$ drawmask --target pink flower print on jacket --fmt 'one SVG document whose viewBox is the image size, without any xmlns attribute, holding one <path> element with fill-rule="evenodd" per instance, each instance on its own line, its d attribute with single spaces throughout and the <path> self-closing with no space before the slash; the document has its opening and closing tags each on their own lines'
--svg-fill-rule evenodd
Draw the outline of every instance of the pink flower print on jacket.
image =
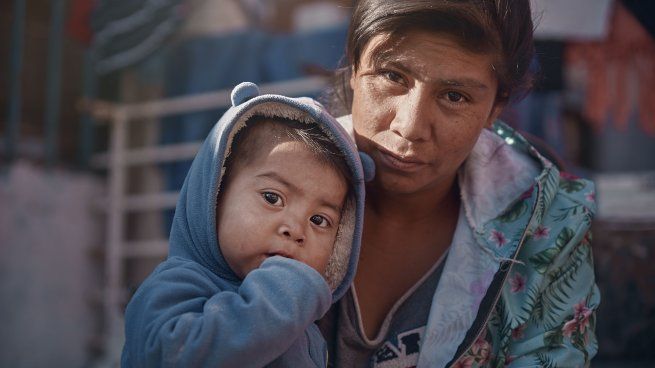
<svg viewBox="0 0 655 368">
<path fill-rule="evenodd" d="M 518 340 L 523 338 L 524 336 L 524 331 L 526 327 L 526 324 L 522 324 L 524 325 L 519 325 L 519 326 L 513 329 L 512 328 L 511 335 L 514 340 Z"/>
<path fill-rule="evenodd" d="M 560 172 L 560 177 L 567 180 L 576 180 L 580 179 L 580 177 L 571 173 L 563 171 Z"/>
<path fill-rule="evenodd" d="M 563 336 L 571 337 L 575 332 L 579 332 L 580 334 L 584 334 L 589 326 L 589 318 L 593 312 L 586 306 L 586 302 L 583 300 L 574 306 L 574 314 L 573 318 L 565 323 L 562 329 Z"/>
<path fill-rule="evenodd" d="M 458 359 L 452 367 L 455 368 L 472 368 L 474 362 L 474 358 L 471 356 L 463 356 L 459 359 Z"/>
<path fill-rule="evenodd" d="M 590 192 L 585 193 L 585 198 L 588 202 L 593 203 L 595 203 L 596 199 L 596 194 L 594 191 L 590 191 Z"/>
<path fill-rule="evenodd" d="M 583 300 L 574 306 L 575 313 L 574 318 L 578 321 L 580 332 L 584 334 L 586 330 L 589 326 L 589 319 L 593 311 L 586 306 L 586 302 Z"/>
<path fill-rule="evenodd" d="M 505 361 L 504 363 L 505 367 L 508 367 L 516 358 L 517 357 L 507 354 L 505 356 Z"/>
<path fill-rule="evenodd" d="M 524 291 L 526 283 L 526 279 L 525 278 L 521 273 L 517 272 L 511 277 L 509 281 L 511 288 L 512 293 L 516 293 L 519 292 Z"/>
<path fill-rule="evenodd" d="M 472 346 L 470 350 L 471 354 L 476 362 L 480 365 L 486 364 L 490 360 L 491 354 L 491 347 L 490 343 L 483 338 L 479 337 Z"/>
<path fill-rule="evenodd" d="M 507 242 L 508 241 L 505 235 L 501 232 L 496 230 L 492 230 L 490 236 L 489 235 L 489 240 L 495 243 L 499 248 L 504 246 Z"/>
<path fill-rule="evenodd" d="M 534 185 L 532 185 L 524 192 L 523 192 L 519 198 L 519 200 L 523 200 L 527 199 L 531 197 L 534 190 Z"/>
<path fill-rule="evenodd" d="M 562 334 L 567 337 L 571 337 L 578 329 L 578 325 L 577 320 L 573 319 L 565 323 L 562 329 Z"/>
<path fill-rule="evenodd" d="M 484 366 L 489 363 L 492 359 L 492 348 L 490 343 L 485 340 L 482 336 L 479 336 L 467 352 L 459 359 L 455 363 L 452 367 L 465 368 L 476 367 L 480 367 Z"/>
<path fill-rule="evenodd" d="M 533 239 L 538 240 L 544 239 L 549 237 L 550 233 L 550 228 L 539 225 L 533 234 Z"/>
</svg>

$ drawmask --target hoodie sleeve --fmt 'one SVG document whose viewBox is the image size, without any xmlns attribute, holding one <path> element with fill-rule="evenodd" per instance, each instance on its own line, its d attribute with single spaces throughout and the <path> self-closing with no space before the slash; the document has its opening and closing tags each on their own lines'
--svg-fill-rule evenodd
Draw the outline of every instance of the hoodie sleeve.
<svg viewBox="0 0 655 368">
<path fill-rule="evenodd" d="M 190 261 L 173 268 L 164 268 L 146 280 L 127 307 L 126 314 L 126 341 L 122 358 L 122 367 L 176 367 L 201 366 L 224 367 L 260 367 L 269 363 L 289 349 L 311 324 L 325 313 L 331 304 L 331 293 L 327 284 L 321 275 L 310 267 L 300 262 L 282 257 L 272 257 L 264 262 L 259 269 L 251 271 L 235 291 L 220 290 L 200 266 Z"/>
</svg>

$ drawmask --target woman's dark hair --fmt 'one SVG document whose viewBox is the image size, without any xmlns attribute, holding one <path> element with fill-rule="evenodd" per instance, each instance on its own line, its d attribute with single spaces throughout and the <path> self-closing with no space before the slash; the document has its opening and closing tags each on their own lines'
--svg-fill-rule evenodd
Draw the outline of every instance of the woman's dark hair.
<svg viewBox="0 0 655 368">
<path fill-rule="evenodd" d="M 531 88 L 533 77 L 528 69 L 534 53 L 533 36 L 533 28 L 529 0 L 356 0 L 354 7 L 348 34 L 344 66 L 336 72 L 335 89 L 328 98 L 330 107 L 339 108 L 334 104 L 342 104 L 342 112 L 349 112 L 352 99 L 352 92 L 349 85 L 350 73 L 359 68 L 363 50 L 371 39 L 375 36 L 383 34 L 389 37 L 380 47 L 388 46 L 390 42 L 399 42 L 408 31 L 419 30 L 448 34 L 456 39 L 466 49 L 476 53 L 493 55 L 496 60 L 493 66 L 498 80 L 497 102 L 506 102 L 511 99 L 521 99 Z"/>
</svg>

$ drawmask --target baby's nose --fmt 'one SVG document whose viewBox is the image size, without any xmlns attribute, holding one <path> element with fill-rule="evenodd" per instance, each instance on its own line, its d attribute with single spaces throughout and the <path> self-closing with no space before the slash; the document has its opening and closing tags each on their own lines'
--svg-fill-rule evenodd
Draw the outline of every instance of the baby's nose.
<svg viewBox="0 0 655 368">
<path fill-rule="evenodd" d="M 286 238 L 293 241 L 300 246 L 304 245 L 305 238 L 304 233 L 300 224 L 286 223 L 280 226 L 279 233 Z"/>
<path fill-rule="evenodd" d="M 304 238 L 302 237 L 293 236 L 289 231 L 285 231 L 284 234 L 287 237 L 292 239 L 297 243 L 300 245 L 304 243 Z"/>
</svg>

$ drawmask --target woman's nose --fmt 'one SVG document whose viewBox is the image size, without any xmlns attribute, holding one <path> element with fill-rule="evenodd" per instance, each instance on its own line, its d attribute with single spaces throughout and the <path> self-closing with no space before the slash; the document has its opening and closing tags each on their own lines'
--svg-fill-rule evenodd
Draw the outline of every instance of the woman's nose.
<svg viewBox="0 0 655 368">
<path fill-rule="evenodd" d="M 303 227 L 298 221 L 292 220 L 288 220 L 281 224 L 278 230 L 278 234 L 289 240 L 293 241 L 300 246 L 304 245 L 305 237 Z"/>
<path fill-rule="evenodd" d="M 399 99 L 395 107 L 396 110 L 392 121 L 390 125 L 390 130 L 402 137 L 410 141 L 417 142 L 428 140 L 432 131 L 431 123 L 432 114 L 429 103 L 429 98 L 424 91 L 417 90 L 411 91 L 403 98 Z"/>
</svg>

